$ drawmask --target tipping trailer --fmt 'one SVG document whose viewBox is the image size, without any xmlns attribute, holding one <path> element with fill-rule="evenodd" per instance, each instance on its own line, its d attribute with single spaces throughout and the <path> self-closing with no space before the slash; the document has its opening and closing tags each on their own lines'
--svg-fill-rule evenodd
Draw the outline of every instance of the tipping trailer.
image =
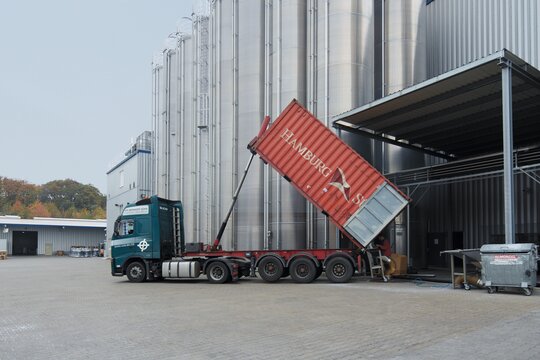
<svg viewBox="0 0 540 360">
<path fill-rule="evenodd" d="M 323 271 L 331 282 L 347 282 L 360 266 L 362 249 L 370 243 L 407 205 L 408 199 L 403 193 L 294 99 L 270 126 L 267 116 L 259 133 L 249 144 L 248 148 L 252 154 L 233 197 L 232 204 L 213 244 L 187 241 L 184 236 L 183 225 L 183 210 L 181 202 L 152 197 L 127 206 L 115 223 L 115 229 L 112 241 L 112 276 L 126 276 L 133 282 L 165 278 L 196 278 L 205 274 L 210 282 L 222 283 L 258 273 L 261 278 L 268 282 L 273 282 L 290 275 L 293 280 L 300 283 L 309 283 L 321 275 Z M 300 193 L 326 215 L 335 226 L 355 245 L 355 249 L 252 250 L 244 251 L 223 251 L 220 241 L 250 165 L 255 155 L 271 166 L 296 188 Z"/>
</svg>

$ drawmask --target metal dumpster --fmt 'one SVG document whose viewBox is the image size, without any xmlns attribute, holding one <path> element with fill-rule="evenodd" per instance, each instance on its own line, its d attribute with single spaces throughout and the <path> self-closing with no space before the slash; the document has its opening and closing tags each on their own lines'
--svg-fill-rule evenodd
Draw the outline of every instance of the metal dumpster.
<svg viewBox="0 0 540 360">
<path fill-rule="evenodd" d="M 526 244 L 487 244 L 482 246 L 480 250 L 482 263 L 482 279 L 489 293 L 497 292 L 500 287 L 514 287 L 521 288 L 524 294 L 528 296 L 532 294 L 533 289 L 536 284 L 537 274 L 537 245 L 528 243 Z"/>
</svg>

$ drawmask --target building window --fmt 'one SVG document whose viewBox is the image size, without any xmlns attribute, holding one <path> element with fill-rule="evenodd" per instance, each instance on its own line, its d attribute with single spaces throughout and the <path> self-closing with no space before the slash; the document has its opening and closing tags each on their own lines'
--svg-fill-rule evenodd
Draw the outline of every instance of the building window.
<svg viewBox="0 0 540 360">
<path fill-rule="evenodd" d="M 120 177 L 119 182 L 119 186 L 121 189 L 124 185 L 125 180 L 124 177 L 124 170 L 121 170 L 119 173 L 119 177 Z"/>
</svg>

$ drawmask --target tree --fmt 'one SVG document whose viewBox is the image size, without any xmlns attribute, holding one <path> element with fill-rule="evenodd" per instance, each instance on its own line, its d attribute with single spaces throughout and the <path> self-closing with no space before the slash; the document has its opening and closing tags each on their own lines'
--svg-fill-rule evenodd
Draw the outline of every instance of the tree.
<svg viewBox="0 0 540 360">
<path fill-rule="evenodd" d="M 64 180 L 57 180 L 44 184 L 41 188 L 40 200 L 43 202 L 52 202 L 57 206 L 60 211 L 65 212 L 72 206 L 76 209 L 80 210 L 85 208 L 91 210 L 97 207 L 104 207 L 106 201 L 105 196 L 100 193 L 98 189 L 91 185 L 84 185 L 68 178 Z"/>
<path fill-rule="evenodd" d="M 92 218 L 97 219 L 106 219 L 106 211 L 101 207 L 96 207 L 92 212 Z"/>
<path fill-rule="evenodd" d="M 17 215 L 21 217 L 22 218 L 29 218 L 29 213 L 28 209 L 20 200 L 16 200 L 10 209 L 10 214 L 13 215 Z"/>
<path fill-rule="evenodd" d="M 20 200 L 24 205 L 29 205 L 38 199 L 39 187 L 22 180 L 16 180 L 4 177 L 0 177 L 0 200 L 11 205 L 15 203 L 16 200 Z"/>
<path fill-rule="evenodd" d="M 58 218 L 63 217 L 62 213 L 60 211 L 54 203 L 50 202 L 44 204 L 48 211 L 50 215 L 50 217 Z"/>
<path fill-rule="evenodd" d="M 91 185 L 85 185 L 70 179 L 52 181 L 41 186 L 27 183 L 26 181 L 12 179 L 5 177 L 0 177 L 0 214 L 11 214 L 18 215 L 24 218 L 33 217 L 63 217 L 86 218 L 105 218 L 105 209 L 106 199 L 104 195 L 100 193 L 98 189 Z"/>
<path fill-rule="evenodd" d="M 51 214 L 45 205 L 39 201 L 37 201 L 28 207 L 29 215 L 31 217 L 49 217 L 52 215 Z"/>
</svg>

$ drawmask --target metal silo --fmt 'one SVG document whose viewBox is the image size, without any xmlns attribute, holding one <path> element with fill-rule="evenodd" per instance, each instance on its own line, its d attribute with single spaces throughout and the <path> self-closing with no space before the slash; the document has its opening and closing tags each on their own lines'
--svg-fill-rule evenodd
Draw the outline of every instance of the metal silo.
<svg viewBox="0 0 540 360">
<path fill-rule="evenodd" d="M 258 132 L 264 117 L 264 0 L 239 0 L 238 5 L 238 100 L 238 126 L 236 130 L 237 152 L 236 172 L 234 182 L 238 182 L 240 175 L 251 154 L 245 147 Z M 235 245 L 237 249 L 255 249 L 263 247 L 263 166 L 261 161 L 255 161 L 252 165 L 237 203 L 235 224 L 237 229 Z"/>
<path fill-rule="evenodd" d="M 179 197 L 184 206 L 185 234 L 188 241 L 195 241 L 195 199 L 194 195 L 195 191 L 195 173 L 196 165 L 193 156 L 196 142 L 195 139 L 196 132 L 195 120 L 193 114 L 192 92 L 193 76 L 193 70 L 192 51 L 193 53 L 192 39 L 189 35 L 181 34 L 178 40 L 178 70 L 177 85 L 179 89 L 178 98 L 179 105 L 178 109 L 179 127 L 179 152 L 180 156 L 177 160 L 181 169 Z"/>
<path fill-rule="evenodd" d="M 194 222 L 195 230 L 195 237 L 198 241 L 210 243 L 213 234 L 211 230 L 212 216 L 212 185 L 213 177 L 212 166 L 213 160 L 212 156 L 214 143 L 212 139 L 214 128 L 210 118 L 209 81 L 209 14 L 205 12 L 192 15 L 192 37 L 193 41 L 191 58 L 193 66 L 192 73 L 194 77 L 191 83 L 193 96 L 192 97 L 193 119 L 196 126 L 195 131 L 195 151 L 191 153 L 195 163 L 195 187 L 194 192 L 195 198 L 194 202 L 195 214 Z"/>
<path fill-rule="evenodd" d="M 155 55 L 152 64 L 152 122 L 153 142 L 152 146 L 153 158 L 153 179 L 154 183 L 153 187 L 155 190 L 156 194 L 161 196 L 164 192 L 162 186 L 163 182 L 160 177 L 161 174 L 159 161 L 161 156 L 161 138 L 160 133 L 161 129 L 159 115 L 160 111 L 160 97 L 161 93 L 160 91 L 161 83 L 163 80 L 163 58 L 161 52 L 159 55 Z"/>
<path fill-rule="evenodd" d="M 233 195 L 237 172 L 237 142 L 236 138 L 238 117 L 238 0 L 217 0 L 212 3 L 211 14 L 212 29 L 211 34 L 211 82 L 212 86 L 211 107 L 211 117 L 215 124 L 215 135 L 213 139 L 215 143 L 215 152 L 214 150 L 216 180 L 213 185 L 213 193 L 215 204 L 215 219 L 213 223 L 214 229 L 220 226 L 220 221 L 224 218 Z M 222 237 L 222 244 L 225 249 L 234 249 L 233 236 L 236 230 L 234 218 L 237 216 L 233 213 L 232 217 Z"/>
<path fill-rule="evenodd" d="M 425 0 L 385 0 L 384 4 L 382 24 L 384 44 L 382 57 L 383 61 L 383 72 L 384 95 L 390 94 L 425 80 L 427 71 L 426 62 L 426 9 Z M 426 165 L 425 155 L 419 152 L 388 144 L 385 144 L 384 155 L 385 159 L 383 172 L 394 172 Z"/>
<path fill-rule="evenodd" d="M 193 238 L 194 200 L 194 188 L 195 164 L 191 155 L 195 150 L 195 129 L 192 111 L 192 74 L 193 70 L 192 51 L 192 41 L 190 35 L 178 33 L 174 33 L 167 39 L 168 45 L 153 62 L 153 127 L 155 135 L 154 163 L 156 175 L 156 191 L 157 195 L 165 198 L 182 200 L 185 206 L 185 227 L 188 238 Z"/>
<path fill-rule="evenodd" d="M 308 105 L 315 115 L 329 127 L 331 124 L 331 117 L 374 100 L 374 17 L 373 0 L 313 0 L 308 3 Z M 335 230 L 330 228 L 324 216 L 315 211 L 308 204 L 308 246 L 313 247 L 335 247 Z M 363 141 L 349 134 L 343 133 L 343 139 L 360 153 L 369 159 L 371 150 L 371 141 L 367 140 Z"/>
<path fill-rule="evenodd" d="M 270 116 L 273 120 L 294 97 L 302 103 L 306 102 L 306 17 L 307 5 L 305 0 L 276 0 L 266 2 L 265 17 L 264 21 L 265 45 L 265 102 L 264 113 Z M 306 205 L 305 200 L 288 182 L 283 180 L 280 175 L 268 166 L 264 166 L 265 187 L 264 200 L 264 233 L 266 237 L 263 247 L 273 249 L 300 249 L 306 247 Z"/>
<path fill-rule="evenodd" d="M 171 170 L 176 170 L 171 168 L 171 149 L 174 149 L 174 144 L 175 140 L 171 134 L 175 126 L 174 121 L 174 109 L 176 106 L 176 100 L 171 94 L 171 73 L 176 73 L 176 51 L 173 39 L 168 39 L 168 46 L 154 59 L 153 66 L 153 122 L 156 145 L 155 148 L 155 171 L 156 191 L 158 195 L 169 198 L 171 195 L 171 179 L 175 177 L 171 175 Z"/>
<path fill-rule="evenodd" d="M 427 71 L 426 64 L 426 9 L 425 0 L 385 0 L 384 5 L 384 16 L 383 20 L 384 32 L 384 73 L 385 95 L 390 94 L 425 80 Z"/>
</svg>

